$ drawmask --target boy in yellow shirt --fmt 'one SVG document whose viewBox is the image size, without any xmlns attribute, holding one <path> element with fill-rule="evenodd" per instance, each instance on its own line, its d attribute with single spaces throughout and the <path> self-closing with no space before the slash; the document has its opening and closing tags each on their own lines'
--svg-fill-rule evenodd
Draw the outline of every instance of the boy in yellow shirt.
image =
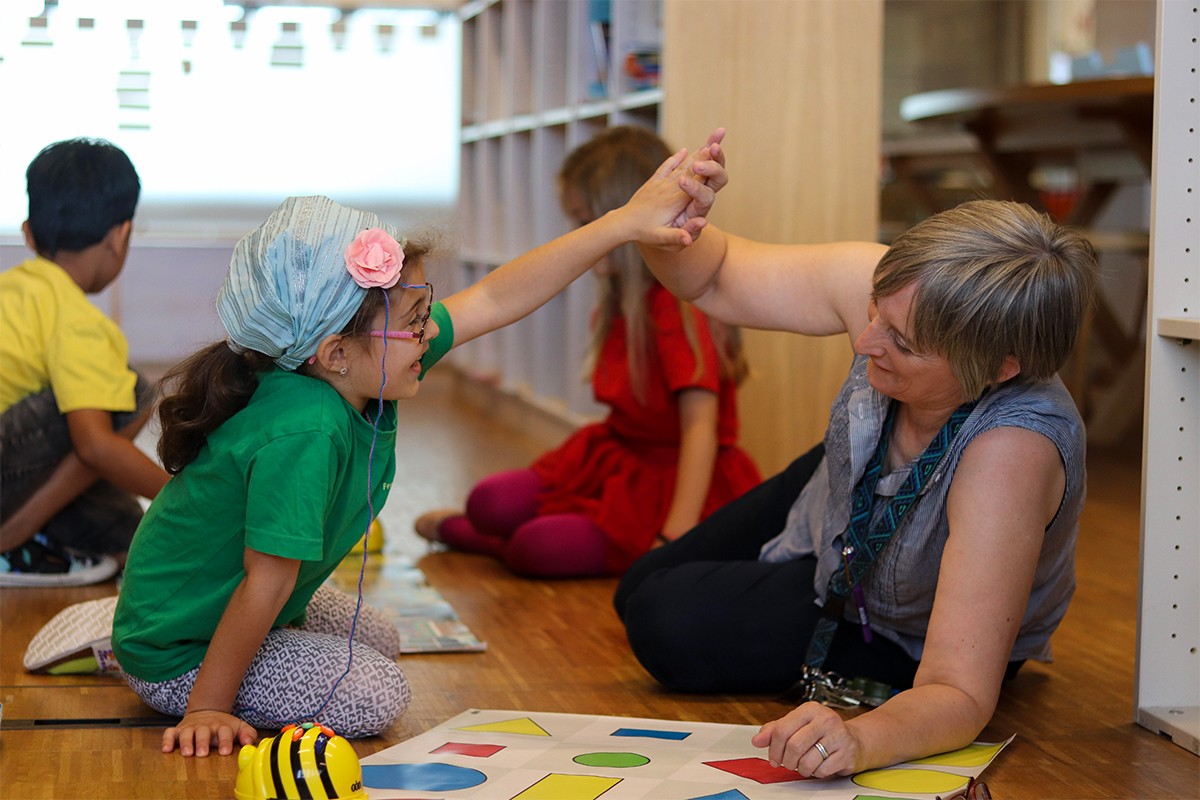
<svg viewBox="0 0 1200 800">
<path fill-rule="evenodd" d="M 106 580 L 117 571 L 143 512 L 135 494 L 152 499 L 169 478 L 166 472 L 132 443 L 148 417 L 154 394 L 149 384 L 127 365 L 128 343 L 118 327 L 85 297 L 101 291 L 117 277 L 125 263 L 141 181 L 124 151 L 103 140 L 75 139 L 52 144 L 41 151 L 26 171 L 30 215 L 23 225 L 24 240 L 36 256 L 0 274 L 0 586 L 78 585 Z"/>
</svg>

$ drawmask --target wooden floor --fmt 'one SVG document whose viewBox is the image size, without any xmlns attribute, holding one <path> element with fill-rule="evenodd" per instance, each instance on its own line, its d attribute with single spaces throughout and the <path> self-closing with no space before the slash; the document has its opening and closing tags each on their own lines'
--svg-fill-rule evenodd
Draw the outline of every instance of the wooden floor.
<svg viewBox="0 0 1200 800">
<path fill-rule="evenodd" d="M 401 661 L 415 689 L 411 710 L 387 735 L 354 743 L 363 756 L 423 731 L 467 708 L 493 708 L 758 724 L 788 710 L 769 696 L 680 696 L 663 691 L 646 676 L 629 652 L 611 605 L 613 579 L 539 582 L 516 579 L 488 558 L 454 553 L 428 553 L 410 530 L 413 517 L 429 507 L 458 503 L 471 482 L 491 471 L 525 464 L 554 438 L 553 429 L 510 411 L 485 418 L 464 404 L 452 379 L 431 377 L 419 398 L 401 405 L 404 478 L 399 479 L 384 518 L 388 552 L 420 554 L 419 567 L 488 647 L 486 653 L 404 656 Z M 1055 641 L 1056 663 L 1027 666 L 1006 689 L 998 713 L 982 738 L 994 741 L 1016 733 L 1016 740 L 984 774 L 995 798 L 1077 799 L 1084 798 L 1200 798 L 1200 758 L 1132 723 L 1140 478 L 1136 455 L 1091 454 L 1090 493 L 1079 544 L 1079 589 Z M 162 726 L 123 684 L 111 678 L 34 676 L 20 668 L 23 649 L 35 631 L 64 605 L 115 593 L 112 584 L 71 589 L 0 589 L 0 702 L 0 798 L 228 798 L 237 773 L 235 758 L 186 759 L 158 752 Z"/>
</svg>

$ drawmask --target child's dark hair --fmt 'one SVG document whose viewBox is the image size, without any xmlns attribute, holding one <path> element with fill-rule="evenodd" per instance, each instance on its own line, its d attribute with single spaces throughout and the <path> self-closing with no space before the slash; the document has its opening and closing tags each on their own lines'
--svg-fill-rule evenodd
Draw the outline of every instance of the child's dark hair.
<svg viewBox="0 0 1200 800">
<path fill-rule="evenodd" d="M 234 352 L 225 340 L 208 346 L 171 368 L 161 380 L 164 390 L 158 409 L 161 431 L 157 452 L 165 470 L 172 475 L 177 474 L 200 454 L 209 434 L 246 406 L 258 386 L 260 373 L 275 366 L 271 357 L 253 350 Z M 384 289 L 369 289 L 359 308 L 339 335 L 345 336 L 367 335 L 385 304 Z M 405 248 L 405 269 L 418 265 L 428 252 L 428 246 L 410 241 Z M 303 364 L 295 372 L 307 374 L 310 365 Z"/>
<path fill-rule="evenodd" d="M 78 252 L 101 241 L 114 226 L 132 219 L 140 194 L 140 182 L 136 170 L 125 152 L 106 140 L 77 138 L 54 143 L 43 149 L 28 166 L 26 176 L 29 201 L 28 222 L 30 234 L 40 255 L 52 259 L 59 251 Z"/>
</svg>

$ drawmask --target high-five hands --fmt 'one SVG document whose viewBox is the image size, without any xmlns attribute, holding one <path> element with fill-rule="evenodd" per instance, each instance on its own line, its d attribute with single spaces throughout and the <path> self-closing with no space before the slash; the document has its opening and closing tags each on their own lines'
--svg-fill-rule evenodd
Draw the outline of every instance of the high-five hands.
<svg viewBox="0 0 1200 800">
<path fill-rule="evenodd" d="M 685 148 L 668 158 L 633 196 L 622 210 L 639 220 L 637 235 L 633 237 L 637 242 L 669 250 L 679 250 L 692 244 L 707 223 L 706 215 L 713 204 L 716 192 L 727 183 L 723 152 L 719 145 L 724 136 L 724 129 L 717 129 L 708 139 L 706 144 L 690 156 Z"/>
<path fill-rule="evenodd" d="M 697 218 L 706 219 L 715 199 L 715 194 L 727 184 L 728 178 L 724 168 L 725 160 L 723 150 L 720 145 L 725 135 L 725 128 L 717 128 L 708 138 L 704 147 L 700 148 L 683 166 L 687 168 L 680 180 L 680 188 L 691 197 L 691 201 L 676 219 L 676 226 L 684 229 L 690 220 Z M 699 229 L 693 235 L 694 239 L 699 236 Z"/>
</svg>

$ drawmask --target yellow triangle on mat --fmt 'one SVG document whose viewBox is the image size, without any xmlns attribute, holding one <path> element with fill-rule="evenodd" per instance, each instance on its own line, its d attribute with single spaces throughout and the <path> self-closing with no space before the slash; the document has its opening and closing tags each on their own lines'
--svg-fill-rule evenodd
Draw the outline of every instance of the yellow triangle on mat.
<svg viewBox="0 0 1200 800">
<path fill-rule="evenodd" d="M 477 731 L 542 736 L 549 736 L 551 735 L 529 718 L 521 718 L 461 727 L 456 730 L 469 731 Z"/>
</svg>

